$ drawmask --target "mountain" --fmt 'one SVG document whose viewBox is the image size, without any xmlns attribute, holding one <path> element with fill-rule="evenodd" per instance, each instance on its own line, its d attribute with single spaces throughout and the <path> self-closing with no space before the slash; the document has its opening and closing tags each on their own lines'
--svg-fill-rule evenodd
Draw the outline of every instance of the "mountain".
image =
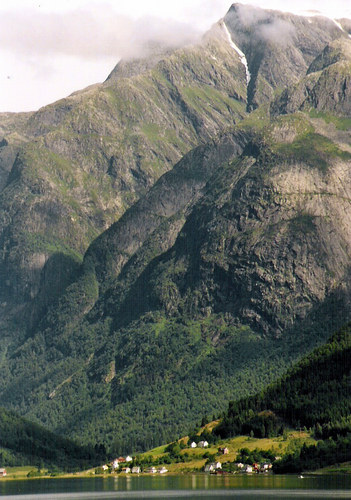
<svg viewBox="0 0 351 500">
<path fill-rule="evenodd" d="M 293 113 L 299 110 L 308 110 L 312 108 L 318 111 L 327 111 L 339 115 L 349 116 L 351 107 L 349 87 L 350 78 L 349 73 L 351 65 L 351 50 L 349 39 L 345 38 L 341 38 L 326 45 L 322 52 L 312 63 L 308 69 L 305 77 L 301 79 L 298 83 L 284 90 L 279 97 L 274 100 L 271 107 L 273 113 L 282 114 L 289 113 Z"/>
<path fill-rule="evenodd" d="M 347 109 L 351 90 L 346 73 L 351 41 L 340 25 L 321 17 L 306 18 L 234 4 L 199 45 L 155 54 L 151 59 L 120 62 L 103 85 L 92 87 L 29 115 L 7 117 L 5 151 L 19 151 L 0 196 L 1 211 L 2 278 L 4 340 L 1 346 L 0 403 L 62 434 L 87 442 L 104 442 L 112 453 L 145 449 L 175 438 L 201 417 L 224 409 L 228 400 L 253 394 L 276 379 L 292 363 L 325 340 L 350 319 L 351 176 L 351 125 Z M 11 142 L 18 118 L 21 143 Z"/>
</svg>

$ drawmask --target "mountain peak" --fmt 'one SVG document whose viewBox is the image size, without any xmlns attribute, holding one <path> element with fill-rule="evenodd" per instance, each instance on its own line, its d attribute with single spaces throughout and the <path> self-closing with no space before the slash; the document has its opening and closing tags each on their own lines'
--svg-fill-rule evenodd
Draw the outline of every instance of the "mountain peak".
<svg viewBox="0 0 351 500">
<path fill-rule="evenodd" d="M 156 42 L 152 43 L 147 44 L 146 49 L 142 55 L 138 57 L 132 57 L 119 61 L 116 66 L 107 77 L 106 81 L 114 81 L 120 78 L 129 78 L 143 73 L 154 68 L 162 59 L 170 55 L 175 49 L 167 45 Z"/>
</svg>

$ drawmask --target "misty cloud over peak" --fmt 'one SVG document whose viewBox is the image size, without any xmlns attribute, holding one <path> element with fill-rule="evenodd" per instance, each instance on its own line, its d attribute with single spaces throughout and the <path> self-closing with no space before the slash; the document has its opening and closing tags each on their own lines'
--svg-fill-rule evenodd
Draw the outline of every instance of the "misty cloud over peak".
<svg viewBox="0 0 351 500">
<path fill-rule="evenodd" d="M 71 12 L 57 13 L 37 12 L 33 16 L 33 11 L 29 9 L 13 12 L 3 12 L 0 18 L 0 41 L 2 48 L 21 56 L 52 56 L 56 54 L 92 59 L 98 57 L 102 58 L 115 56 L 117 59 L 144 56 L 150 43 L 161 44 L 168 47 L 179 47 L 196 41 L 200 36 L 199 32 L 190 25 L 172 20 L 145 17 L 135 20 L 117 13 L 107 4 L 104 8 L 77 9 Z"/>
<path fill-rule="evenodd" d="M 285 45 L 293 36 L 295 31 L 293 25 L 280 16 L 276 11 L 264 10 L 259 7 L 255 7 L 250 5 L 238 4 L 233 4 L 225 18 L 230 25 L 242 32 L 246 32 L 249 37 L 254 34 L 256 40 L 260 40 L 264 42 Z"/>
</svg>

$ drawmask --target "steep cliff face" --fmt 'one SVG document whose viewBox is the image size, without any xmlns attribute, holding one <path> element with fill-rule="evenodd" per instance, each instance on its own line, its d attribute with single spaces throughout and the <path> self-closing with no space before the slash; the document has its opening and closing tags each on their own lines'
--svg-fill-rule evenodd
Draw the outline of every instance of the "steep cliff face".
<svg viewBox="0 0 351 500">
<path fill-rule="evenodd" d="M 147 281 L 149 287 L 140 291 L 140 297 L 148 297 L 147 304 L 167 311 L 171 308 L 182 313 L 197 309 L 200 314 L 226 312 L 260 332 L 279 336 L 304 318 L 314 307 L 327 299 L 328 295 L 347 282 L 350 262 L 350 184 L 349 169 L 350 153 L 342 150 L 326 137 L 318 134 L 311 128 L 309 132 L 296 135 L 292 142 L 261 146 L 254 141 L 247 146 L 248 158 L 241 161 L 251 164 L 245 176 L 235 183 L 237 165 L 225 170 L 216 187 L 222 196 L 214 198 L 212 188 L 201 201 L 188 219 L 173 249 L 152 272 Z M 293 150 L 306 141 L 317 156 L 309 163 L 307 155 L 299 157 Z M 274 138 L 289 127 L 292 134 L 294 127 L 282 120 L 271 132 Z M 327 148 L 333 148 L 333 154 L 323 158 Z M 164 282 L 173 293 L 165 293 Z M 259 157 L 251 156 L 256 150 Z M 297 118 L 297 127 L 302 126 Z"/>
<path fill-rule="evenodd" d="M 0 191 L 3 189 L 7 182 L 8 176 L 20 147 L 23 142 L 27 140 L 25 125 L 32 113 L 0 113 L 0 138 L 1 136 L 0 145 Z"/>
</svg>

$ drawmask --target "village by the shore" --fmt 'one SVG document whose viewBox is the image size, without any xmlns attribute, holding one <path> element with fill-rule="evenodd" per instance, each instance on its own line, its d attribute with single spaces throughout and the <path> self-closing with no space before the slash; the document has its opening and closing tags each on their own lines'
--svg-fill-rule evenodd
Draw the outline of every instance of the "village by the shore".
<svg viewBox="0 0 351 500">
<path fill-rule="evenodd" d="M 225 456 L 229 453 L 229 449 L 226 447 L 218 447 L 218 454 L 223 456 L 223 460 L 209 461 L 203 467 L 202 472 L 221 475 L 221 474 L 236 473 L 248 474 L 267 473 L 272 472 L 272 463 L 268 462 L 259 463 L 257 462 L 250 464 L 239 462 L 229 462 L 225 460 Z M 170 471 L 164 466 L 159 467 L 151 466 L 143 467 L 139 465 L 135 465 L 136 457 L 128 455 L 125 457 L 121 456 L 105 464 L 101 468 L 103 473 L 139 474 L 164 474 Z M 192 441 L 189 445 L 189 448 L 208 448 L 210 444 L 206 441 L 201 441 L 197 443 Z"/>
</svg>

